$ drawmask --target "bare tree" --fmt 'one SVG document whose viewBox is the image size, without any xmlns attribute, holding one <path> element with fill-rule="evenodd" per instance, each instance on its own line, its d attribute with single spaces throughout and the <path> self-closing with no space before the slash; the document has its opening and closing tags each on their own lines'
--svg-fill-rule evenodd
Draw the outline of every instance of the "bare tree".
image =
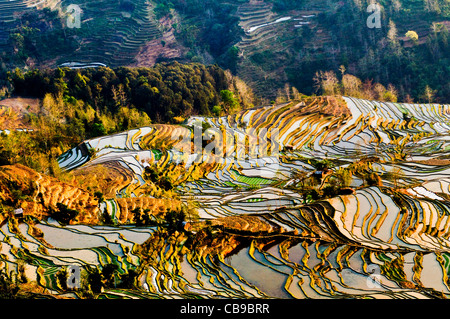
<svg viewBox="0 0 450 319">
<path fill-rule="evenodd" d="M 338 88 L 339 82 L 337 78 L 335 73 L 332 71 L 317 71 L 313 79 L 317 90 L 321 89 L 323 94 L 326 95 L 334 95 L 339 93 L 339 89 Z"/>
<path fill-rule="evenodd" d="M 397 37 L 398 33 L 396 25 L 391 19 L 389 22 L 389 28 L 388 32 L 387 37 L 390 43 L 394 45 L 398 44 L 398 39 Z"/>
<path fill-rule="evenodd" d="M 350 96 L 357 97 L 361 97 L 361 89 L 362 83 L 360 79 L 353 75 L 349 74 L 344 74 L 342 80 L 342 85 L 344 90 L 344 94 Z"/>
<path fill-rule="evenodd" d="M 436 92 L 436 90 L 430 89 L 432 88 L 428 85 L 426 85 L 424 92 L 421 98 L 431 104 L 434 99 Z"/>
</svg>

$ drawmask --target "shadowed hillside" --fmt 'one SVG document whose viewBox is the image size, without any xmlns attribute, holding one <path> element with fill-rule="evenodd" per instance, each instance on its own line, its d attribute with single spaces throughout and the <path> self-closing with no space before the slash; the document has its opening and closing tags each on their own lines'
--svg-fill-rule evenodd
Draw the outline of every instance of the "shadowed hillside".
<svg viewBox="0 0 450 319">
<path fill-rule="evenodd" d="M 223 1 L 176 0 L 132 1 L 125 0 L 92 2 L 78 1 L 48 1 L 38 2 L 18 0 L 0 2 L 3 19 L 0 28 L 0 45 L 5 53 L 0 57 L 2 74 L 17 67 L 24 68 L 70 66 L 75 68 L 104 65 L 112 68 L 120 66 L 152 66 L 156 63 L 176 60 L 182 62 L 216 63 L 242 79 L 262 98 L 268 102 L 284 96 L 283 89 L 288 84 L 304 94 L 326 94 L 315 85 L 314 78 L 317 72 L 332 71 L 339 75 L 343 67 L 351 74 L 365 81 L 395 86 L 401 101 L 429 102 L 429 94 L 442 103 L 448 102 L 450 87 L 446 75 L 449 58 L 448 33 L 450 9 L 446 0 L 421 1 L 401 0 L 380 1 L 377 12 L 368 12 L 370 1 L 347 1 L 333 2 L 327 0 L 283 1 L 279 0 L 249 1 L 245 0 Z M 379 21 L 378 27 L 370 27 L 367 21 Z M 80 25 L 74 26 L 77 18 Z"/>
</svg>

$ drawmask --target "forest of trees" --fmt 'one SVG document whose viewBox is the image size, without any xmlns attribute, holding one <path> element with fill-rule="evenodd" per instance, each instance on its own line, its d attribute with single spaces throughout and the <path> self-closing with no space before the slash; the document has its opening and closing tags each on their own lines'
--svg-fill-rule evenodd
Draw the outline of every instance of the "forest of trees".
<svg viewBox="0 0 450 319">
<path fill-rule="evenodd" d="M 330 4 L 330 9 L 319 14 L 316 18 L 317 23 L 330 35 L 331 41 L 321 50 L 315 48 L 320 48 L 320 43 L 315 44 L 313 49 L 299 46 L 300 52 L 285 69 L 291 84 L 306 94 L 317 92 L 313 80 L 316 72 L 333 70 L 337 75 L 342 64 L 351 73 L 364 81 L 368 80 L 382 84 L 386 87 L 390 84 L 396 87 L 399 102 L 407 100 L 418 102 L 428 102 L 428 92 L 432 91 L 434 102 L 448 103 L 450 98 L 450 83 L 448 75 L 450 71 L 450 49 L 448 28 L 445 24 L 436 21 L 448 20 L 450 13 L 450 6 L 448 2 L 439 0 L 431 1 L 377 1 L 380 5 L 380 28 L 369 28 L 366 24 L 369 14 L 366 9 L 371 2 L 366 0 L 356 0 Z M 413 39 L 419 29 L 427 36 L 417 40 Z M 288 1 L 277 0 L 276 3 L 287 3 Z M 309 3 L 305 0 L 296 2 Z M 314 35 L 311 41 L 316 41 Z M 310 40 L 306 39 L 303 44 Z"/>
<path fill-rule="evenodd" d="M 146 113 L 152 121 L 160 123 L 171 123 L 175 117 L 197 114 L 212 115 L 214 107 L 222 103 L 221 92 L 230 88 L 232 80 L 225 71 L 215 65 L 207 66 L 199 64 L 182 64 L 175 62 L 158 64 L 152 68 L 133 68 L 121 67 L 113 69 L 105 67 L 73 70 L 68 68 L 47 69 L 24 72 L 18 69 L 8 74 L 12 95 L 43 98 L 48 94 L 61 98 L 70 104 L 82 103 L 91 107 L 98 112 L 103 114 L 107 113 L 116 114 L 125 106 Z M 122 129 L 126 129 L 130 126 L 125 123 Z"/>
</svg>

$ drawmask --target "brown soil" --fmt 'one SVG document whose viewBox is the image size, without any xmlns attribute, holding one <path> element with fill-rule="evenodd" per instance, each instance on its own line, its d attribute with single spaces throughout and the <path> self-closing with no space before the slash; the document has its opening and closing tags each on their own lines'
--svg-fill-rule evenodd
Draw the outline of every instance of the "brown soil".
<svg viewBox="0 0 450 319">
<path fill-rule="evenodd" d="M 414 161 L 420 164 L 430 165 L 437 166 L 443 166 L 450 165 L 450 159 L 435 159 L 431 158 L 433 159 L 422 160 Z"/>
<path fill-rule="evenodd" d="M 150 41 L 143 47 L 141 49 L 135 58 L 136 62 L 130 65 L 132 67 L 150 67 L 154 66 L 158 59 L 162 58 L 167 59 L 173 59 L 182 57 L 187 51 L 187 49 L 180 45 L 176 40 L 174 33 L 174 29 L 172 28 L 173 20 L 165 17 L 160 20 L 160 24 L 164 29 L 162 37 Z"/>
<path fill-rule="evenodd" d="M 11 98 L 5 99 L 0 101 L 0 130 L 4 130 L 6 129 L 10 130 L 17 129 L 34 129 L 30 125 L 26 120 L 26 115 L 32 113 L 37 114 L 40 110 L 40 103 L 39 99 L 26 98 L 22 98 Z"/>
</svg>

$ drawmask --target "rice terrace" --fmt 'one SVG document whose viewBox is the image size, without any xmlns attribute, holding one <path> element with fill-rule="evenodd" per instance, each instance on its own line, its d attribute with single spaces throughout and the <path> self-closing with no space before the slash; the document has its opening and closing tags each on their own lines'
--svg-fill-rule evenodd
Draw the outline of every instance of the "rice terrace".
<svg viewBox="0 0 450 319">
<path fill-rule="evenodd" d="M 449 299 L 450 295 L 450 97 L 448 43 L 449 4 L 444 1 L 381 1 L 385 15 L 392 16 L 369 40 L 399 54 L 396 61 L 379 67 L 380 77 L 373 77 L 361 67 L 363 61 L 370 70 L 368 56 L 356 58 L 345 47 L 327 60 L 326 69 L 315 68 L 328 52 L 322 48 L 333 45 L 333 33 L 325 22 L 350 10 L 356 17 L 368 17 L 366 1 L 343 1 L 331 10 L 327 1 L 237 1 L 206 3 L 205 26 L 239 31 L 239 37 L 215 44 L 223 49 L 220 53 L 196 21 L 202 1 L 118 1 L 108 7 L 109 0 L 93 2 L 73 1 L 83 9 L 79 29 L 65 26 L 67 1 L 0 1 L 0 47 L 3 54 L 0 87 L 0 298 L 101 299 Z M 410 25 L 400 17 L 403 10 L 413 17 L 423 17 L 418 42 L 397 35 Z M 437 69 L 419 75 L 416 64 L 400 64 L 413 56 L 426 62 L 433 58 Z M 288 67 L 311 73 L 310 80 L 292 74 Z M 299 44 L 287 35 L 294 33 L 303 40 Z M 48 49 L 50 37 L 54 37 L 54 52 Z M 151 66 L 141 61 L 155 57 Z M 230 21 L 220 21 L 226 13 Z"/>
</svg>

